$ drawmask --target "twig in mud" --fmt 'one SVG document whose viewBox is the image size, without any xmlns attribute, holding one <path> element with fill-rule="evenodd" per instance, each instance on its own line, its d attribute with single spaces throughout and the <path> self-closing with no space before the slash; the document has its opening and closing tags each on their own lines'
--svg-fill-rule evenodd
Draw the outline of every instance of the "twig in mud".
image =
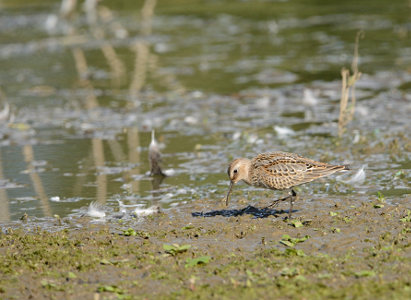
<svg viewBox="0 0 411 300">
<path fill-rule="evenodd" d="M 343 133 L 346 126 L 353 118 L 355 110 L 356 99 L 355 92 L 355 84 L 357 80 L 361 77 L 361 72 L 358 71 L 358 53 L 359 39 L 363 37 L 364 33 L 360 30 L 357 34 L 356 39 L 354 52 L 354 56 L 351 68 L 353 73 L 350 77 L 350 72 L 347 68 L 342 68 L 341 72 L 342 80 L 342 85 L 340 105 L 340 109 L 338 125 L 338 133 L 340 137 Z"/>
</svg>

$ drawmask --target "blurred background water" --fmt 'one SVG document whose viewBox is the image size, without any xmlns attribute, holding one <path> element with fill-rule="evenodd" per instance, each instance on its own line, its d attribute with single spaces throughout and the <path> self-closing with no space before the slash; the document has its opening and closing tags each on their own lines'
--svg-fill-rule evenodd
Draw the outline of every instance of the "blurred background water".
<svg viewBox="0 0 411 300">
<path fill-rule="evenodd" d="M 118 201 L 131 207 L 146 207 L 157 205 L 165 209 L 192 201 L 203 201 L 208 208 L 218 204 L 228 188 L 226 169 L 231 158 L 275 150 L 290 151 L 319 160 L 352 164 L 355 170 L 350 176 L 302 187 L 306 198 L 331 195 L 335 201 L 344 201 L 344 197 L 357 197 L 359 201 L 371 201 L 379 191 L 392 203 L 410 201 L 411 154 L 411 1 L 311 1 L 297 0 L 265 1 L 206 1 L 192 0 L 154 1 L 38 0 L 32 1 L 0 0 L 0 223 L 17 222 L 25 212 L 35 221 L 49 220 L 56 214 L 62 217 L 85 214 L 91 202 L 95 202 L 110 216 L 121 210 Z M 356 86 L 357 103 L 354 118 L 342 136 L 338 136 L 338 120 L 341 90 L 341 68 L 351 68 L 356 37 L 361 30 L 363 35 L 359 42 L 359 69 L 362 75 Z M 174 172 L 157 186 L 149 175 L 148 148 L 153 128 L 163 154 L 163 167 Z M 255 189 L 241 187 L 237 197 Z M 251 203 L 262 197 L 263 191 L 257 196 L 247 195 Z"/>
</svg>

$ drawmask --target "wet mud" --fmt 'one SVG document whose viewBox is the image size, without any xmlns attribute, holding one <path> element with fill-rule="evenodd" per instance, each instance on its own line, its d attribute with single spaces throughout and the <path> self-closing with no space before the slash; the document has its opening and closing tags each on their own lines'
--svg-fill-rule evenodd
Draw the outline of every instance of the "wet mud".
<svg viewBox="0 0 411 300">
<path fill-rule="evenodd" d="M 0 265 L 0 295 L 4 298 L 62 298 L 71 299 L 86 298 L 117 299 L 224 298 L 247 298 L 252 297 L 288 299 L 293 298 L 315 299 L 332 297 L 337 298 L 388 298 L 405 299 L 411 294 L 411 257 L 410 253 L 411 211 L 403 204 L 378 206 L 374 203 L 360 203 L 354 198 L 348 199 L 342 204 L 335 204 L 332 198 L 317 198 L 302 210 L 296 201 L 293 219 L 289 220 L 278 210 L 269 210 L 235 204 L 236 208 L 215 210 L 220 205 L 213 200 L 204 199 L 149 216 L 126 220 L 122 219 L 102 224 L 91 224 L 88 216 L 74 220 L 78 226 L 69 225 L 73 220 L 63 218 L 60 224 L 56 223 L 56 231 L 45 231 L 30 225 L 30 219 L 25 227 L 3 229 L 0 236 L 0 251 L 2 258 Z M 60 225 L 66 225 L 67 229 L 61 229 Z"/>
</svg>

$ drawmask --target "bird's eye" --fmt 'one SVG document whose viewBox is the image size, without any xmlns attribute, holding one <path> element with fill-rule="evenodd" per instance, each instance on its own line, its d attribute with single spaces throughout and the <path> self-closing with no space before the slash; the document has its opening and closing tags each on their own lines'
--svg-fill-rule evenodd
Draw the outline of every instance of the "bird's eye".
<svg viewBox="0 0 411 300">
<path fill-rule="evenodd" d="M 236 169 L 232 172 L 236 174 L 237 172 L 238 174 L 238 170 Z"/>
</svg>

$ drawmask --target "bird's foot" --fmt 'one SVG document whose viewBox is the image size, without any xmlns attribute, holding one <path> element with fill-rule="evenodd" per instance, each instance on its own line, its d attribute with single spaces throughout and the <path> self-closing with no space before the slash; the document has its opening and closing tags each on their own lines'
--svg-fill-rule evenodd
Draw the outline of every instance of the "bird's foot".
<svg viewBox="0 0 411 300">
<path fill-rule="evenodd" d="M 279 203 L 290 199 L 291 196 L 287 196 L 287 197 L 275 200 L 269 205 L 265 208 L 272 208 L 278 206 Z"/>
</svg>

